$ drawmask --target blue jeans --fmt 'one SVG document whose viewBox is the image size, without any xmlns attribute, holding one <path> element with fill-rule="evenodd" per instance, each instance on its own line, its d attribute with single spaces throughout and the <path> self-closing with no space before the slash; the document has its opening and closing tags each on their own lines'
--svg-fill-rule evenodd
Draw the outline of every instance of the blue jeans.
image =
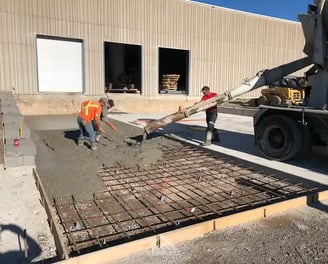
<svg viewBox="0 0 328 264">
<path fill-rule="evenodd" d="M 80 132 L 80 136 L 79 134 L 78 140 L 83 140 L 84 138 L 84 131 L 86 131 L 89 136 L 91 144 L 95 142 L 96 136 L 95 129 L 94 131 L 93 123 L 91 122 L 87 122 L 80 117 L 77 117 L 77 122 L 79 126 Z"/>
<path fill-rule="evenodd" d="M 207 111 L 206 113 L 206 117 L 207 127 L 206 131 L 214 131 L 215 129 L 215 123 L 217 119 L 217 111 Z"/>
</svg>

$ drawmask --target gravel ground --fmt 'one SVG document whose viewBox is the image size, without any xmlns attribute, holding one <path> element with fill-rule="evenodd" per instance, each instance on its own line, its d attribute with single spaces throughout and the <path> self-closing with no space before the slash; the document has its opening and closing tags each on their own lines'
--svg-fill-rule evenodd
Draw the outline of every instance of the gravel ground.
<svg viewBox="0 0 328 264">
<path fill-rule="evenodd" d="M 328 208 L 327 203 L 316 206 L 318 208 L 304 207 L 278 215 L 261 220 L 244 224 L 214 232 L 208 235 L 198 239 L 164 248 L 158 248 L 139 253 L 117 261 L 112 264 L 128 264 L 132 263 L 155 264 L 165 264 L 172 263 L 179 264 L 186 263 L 191 264 L 230 263 L 228 264 L 270 263 L 291 264 L 310 263 L 323 264 L 328 263 Z"/>
<path fill-rule="evenodd" d="M 52 258 L 56 256 L 54 240 L 49 228 L 45 211 L 40 202 L 41 198 L 35 186 L 35 182 L 32 173 L 32 168 L 28 167 L 12 168 L 6 170 L 0 169 L 0 181 L 1 179 L 0 191 L 0 264 L 19 264 L 32 262 L 35 263 L 42 260 Z M 26 241 L 27 245 L 25 248 L 24 239 L 24 230 L 26 230 Z M 25 259 L 25 249 L 27 254 L 27 262 Z"/>
</svg>

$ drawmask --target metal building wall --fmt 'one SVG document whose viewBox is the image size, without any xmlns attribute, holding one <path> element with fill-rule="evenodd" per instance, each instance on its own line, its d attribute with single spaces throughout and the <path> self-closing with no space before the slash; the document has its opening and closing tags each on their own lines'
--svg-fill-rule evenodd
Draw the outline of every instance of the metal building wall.
<svg viewBox="0 0 328 264">
<path fill-rule="evenodd" d="M 85 47 L 85 79 L 86 95 L 96 95 L 104 92 L 104 74 L 103 47 L 105 41 L 142 45 L 142 94 L 146 96 L 158 96 L 158 47 L 182 49 L 190 51 L 189 95 L 198 96 L 200 87 L 206 84 L 221 92 L 237 85 L 246 77 L 252 77 L 258 70 L 276 66 L 303 56 L 303 34 L 299 23 L 265 17 L 182 0 L 17 0 L 0 0 L 0 90 L 15 89 L 18 94 L 30 95 L 37 94 L 36 34 L 83 39 Z"/>
</svg>

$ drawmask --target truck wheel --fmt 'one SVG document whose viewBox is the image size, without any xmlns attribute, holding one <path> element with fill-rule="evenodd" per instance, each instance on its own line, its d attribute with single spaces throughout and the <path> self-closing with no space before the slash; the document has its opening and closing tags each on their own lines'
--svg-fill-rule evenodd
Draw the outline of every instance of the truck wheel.
<svg viewBox="0 0 328 264">
<path fill-rule="evenodd" d="M 274 95 L 270 97 L 269 96 L 269 101 L 270 105 L 281 105 L 282 101 L 281 97 L 277 96 L 279 95 Z"/>
<path fill-rule="evenodd" d="M 256 141 L 262 154 L 267 158 L 279 161 L 283 161 L 294 158 L 301 151 L 302 145 L 302 134 L 300 129 L 297 123 L 291 119 L 287 117 L 280 115 L 273 115 L 265 118 L 256 125 Z"/>
</svg>

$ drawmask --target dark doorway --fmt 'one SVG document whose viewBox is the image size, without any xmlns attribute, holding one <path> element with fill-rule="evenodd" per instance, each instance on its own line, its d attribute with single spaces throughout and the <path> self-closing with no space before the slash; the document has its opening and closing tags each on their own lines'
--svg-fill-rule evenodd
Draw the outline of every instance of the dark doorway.
<svg viewBox="0 0 328 264">
<path fill-rule="evenodd" d="M 137 45 L 125 44 L 120 43 L 104 42 L 104 48 L 105 88 L 105 92 L 128 93 L 141 93 L 141 46 Z"/>
<path fill-rule="evenodd" d="M 163 48 L 159 48 L 159 93 L 183 93 L 188 94 L 189 64 L 189 50 L 183 50 Z"/>
</svg>

